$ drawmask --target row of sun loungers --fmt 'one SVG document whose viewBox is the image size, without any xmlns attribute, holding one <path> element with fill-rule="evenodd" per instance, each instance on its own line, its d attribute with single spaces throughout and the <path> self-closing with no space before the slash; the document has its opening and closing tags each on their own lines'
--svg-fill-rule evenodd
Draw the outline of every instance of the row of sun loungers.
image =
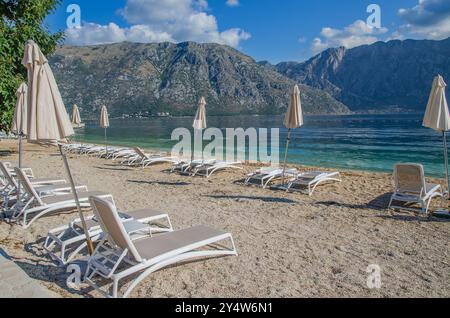
<svg viewBox="0 0 450 318">
<path fill-rule="evenodd" d="M 312 195 L 317 187 L 322 184 L 330 182 L 341 182 L 341 177 L 339 172 L 333 172 L 313 171 L 302 173 L 295 169 L 287 169 L 270 167 L 268 168 L 261 168 L 248 175 L 245 181 L 245 185 L 255 185 L 265 189 L 275 181 L 285 178 L 286 184 L 272 187 L 274 189 L 282 189 L 291 192 L 304 192 L 309 195 Z"/>
<path fill-rule="evenodd" d="M 125 279 L 132 282 L 121 296 L 128 297 L 135 287 L 153 272 L 172 265 L 194 259 L 238 255 L 230 233 L 205 226 L 197 226 L 187 229 L 175 231 L 167 213 L 146 209 L 128 212 L 117 211 L 112 195 L 98 191 L 88 192 L 86 186 L 78 186 L 77 191 L 82 207 L 93 209 L 94 215 L 86 216 L 88 230 L 88 234 L 97 245 L 93 255 L 87 257 L 87 270 L 85 274 L 84 281 L 107 297 L 119 297 L 120 282 Z M 34 184 L 25 171 L 0 162 L 2 186 L 7 184 L 5 176 L 9 176 L 23 187 L 9 211 L 8 220 L 17 222 L 28 228 L 33 222 L 49 213 L 71 211 L 75 209 L 74 195 L 66 184 L 65 180 L 50 178 L 45 186 Z M 50 230 L 43 246 L 52 258 L 62 265 L 74 260 L 80 253 L 86 250 L 85 235 L 79 218 L 64 226 Z M 111 283 L 112 287 L 108 291 L 102 287 L 106 281 Z M 56 184 L 49 182 L 54 180 Z"/>
<path fill-rule="evenodd" d="M 87 186 L 79 185 L 76 189 L 83 209 L 93 209 L 94 215 L 85 215 L 89 238 L 97 244 L 93 255 L 87 257 L 87 269 L 84 277 L 84 281 L 107 297 L 129 296 L 139 283 L 154 272 L 177 263 L 202 257 L 234 256 L 238 254 L 231 233 L 204 226 L 197 226 L 182 230 L 174 230 L 168 213 L 147 209 L 125 212 L 118 212 L 112 194 L 96 191 L 89 192 Z M 40 218 L 51 213 L 72 211 L 76 208 L 74 195 L 64 179 L 58 177 L 41 179 L 35 178 L 32 170 L 15 168 L 9 164 L 0 162 L 0 181 L 3 210 L 9 211 L 5 216 L 9 221 L 18 223 L 27 228 Z M 423 166 L 412 164 L 398 164 L 394 168 L 395 190 L 389 204 L 389 209 L 404 209 L 404 206 L 396 206 L 393 202 L 412 203 L 420 203 L 421 212 L 428 213 L 431 200 L 444 195 L 441 185 L 426 183 Z M 326 182 L 340 182 L 341 178 L 339 172 L 322 172 L 316 171 L 301 173 L 294 169 L 284 171 L 280 168 L 262 168 L 247 177 L 245 183 L 266 188 L 275 180 L 282 178 L 288 179 L 287 191 L 305 191 L 309 194 L 313 193 L 317 186 Z M 80 218 L 66 225 L 50 230 L 43 245 L 49 256 L 61 265 L 68 264 L 86 251 L 87 246 Z M 215 169 L 232 166 L 237 169 L 242 168 L 240 163 L 226 163 L 210 160 L 175 162 L 173 170 L 182 173 L 208 175 Z M 124 292 L 120 293 L 120 283 L 125 280 L 130 283 Z M 112 287 L 107 291 L 103 286 L 106 280 Z M 19 183 L 21 189 L 18 193 Z"/>
<path fill-rule="evenodd" d="M 229 169 L 243 169 L 241 162 L 227 162 L 215 160 L 188 160 L 177 158 L 160 153 L 150 154 L 146 153 L 138 147 L 132 148 L 126 148 L 110 147 L 80 144 L 71 144 L 64 147 L 67 152 L 91 156 L 96 156 L 100 158 L 110 159 L 117 162 L 122 165 L 145 168 L 152 165 L 167 163 L 172 164 L 171 172 L 180 172 L 178 173 L 194 176 L 203 176 L 208 178 L 217 172 Z"/>
</svg>

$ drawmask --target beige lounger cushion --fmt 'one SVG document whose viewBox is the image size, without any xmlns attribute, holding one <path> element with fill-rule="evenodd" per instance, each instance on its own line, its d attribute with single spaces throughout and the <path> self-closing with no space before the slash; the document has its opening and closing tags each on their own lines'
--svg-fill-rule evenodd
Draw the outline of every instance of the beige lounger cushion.
<svg viewBox="0 0 450 318">
<path fill-rule="evenodd" d="M 71 191 L 71 186 L 67 184 L 61 184 L 57 185 L 47 185 L 35 188 L 36 191 L 41 193 L 48 192 L 56 191 L 60 191 L 64 190 Z M 78 187 L 81 187 L 81 185 L 76 185 L 76 189 Z M 77 193 L 78 192 L 82 191 L 78 189 Z"/>
<path fill-rule="evenodd" d="M 154 258 L 198 242 L 199 242 L 218 236 L 226 234 L 226 232 L 205 226 L 196 226 L 191 228 L 160 235 L 158 236 L 140 240 L 133 242 L 136 248 L 141 257 L 148 260 Z"/>
<path fill-rule="evenodd" d="M 157 211 L 150 209 L 139 209 L 141 210 L 129 211 L 130 212 L 119 213 L 120 215 L 124 215 L 132 218 L 137 220 L 142 219 L 154 217 L 167 214 L 168 213 L 160 212 L 162 211 Z"/>
<path fill-rule="evenodd" d="M 150 209 L 142 209 L 140 210 L 132 211 L 124 213 L 119 213 L 119 216 L 120 215 L 137 220 L 155 217 L 167 214 L 162 212 L 152 210 Z M 86 220 L 86 225 L 88 229 L 96 226 L 100 226 L 96 219 Z M 81 223 L 77 223 L 73 226 L 78 230 L 83 230 Z"/>
<path fill-rule="evenodd" d="M 67 181 L 61 178 L 39 178 L 37 179 L 30 179 L 30 182 L 33 184 L 49 184 L 49 185 L 58 183 L 59 184 L 65 184 L 66 182 Z"/>
<path fill-rule="evenodd" d="M 68 201 L 74 201 L 75 199 L 73 194 L 69 194 L 67 195 L 60 195 L 48 197 L 45 197 L 41 199 L 44 204 L 49 205 L 58 203 L 62 203 Z M 101 192 L 82 192 L 78 194 L 78 197 L 80 201 L 86 201 L 92 196 L 102 197 L 103 196 L 108 196 L 109 194 Z"/>
</svg>

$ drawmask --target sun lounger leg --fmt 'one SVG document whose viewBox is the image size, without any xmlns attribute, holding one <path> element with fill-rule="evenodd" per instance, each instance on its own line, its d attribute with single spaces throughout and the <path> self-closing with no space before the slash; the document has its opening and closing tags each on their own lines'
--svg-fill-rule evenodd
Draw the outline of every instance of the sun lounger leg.
<svg viewBox="0 0 450 318">
<path fill-rule="evenodd" d="M 387 210 L 388 208 L 388 211 L 390 211 L 393 203 L 394 197 L 394 195 L 392 195 L 390 200 L 389 203 Z"/>
</svg>

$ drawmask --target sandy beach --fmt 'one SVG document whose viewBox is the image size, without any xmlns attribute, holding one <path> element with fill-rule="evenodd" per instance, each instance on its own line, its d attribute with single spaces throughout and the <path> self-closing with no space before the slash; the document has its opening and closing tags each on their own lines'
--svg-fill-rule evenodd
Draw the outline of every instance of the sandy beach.
<svg viewBox="0 0 450 318">
<path fill-rule="evenodd" d="M 210 179 L 186 177 L 167 173 L 168 165 L 157 165 L 145 169 L 124 167 L 107 160 L 71 155 L 70 163 L 77 183 L 88 185 L 90 190 L 100 190 L 112 194 L 119 209 L 123 211 L 147 207 L 169 213 L 175 229 L 181 229 L 196 225 L 209 225 L 232 233 L 240 256 L 193 262 L 165 269 L 151 275 L 133 291 L 131 297 L 377 297 L 450 297 L 450 220 L 422 217 L 409 212 L 389 214 L 386 210 L 392 186 L 392 175 L 360 172 L 343 172 L 343 183 L 320 187 L 312 197 L 297 193 L 291 194 L 243 186 L 240 181 L 255 168 L 247 165 L 244 170 L 219 173 Z M 57 267 L 45 254 L 42 248 L 42 241 L 50 228 L 65 224 L 77 217 L 76 213 L 47 217 L 38 221 L 27 231 L 18 226 L 0 222 L 0 246 L 29 275 L 45 287 L 64 297 L 99 297 L 98 293 L 84 285 L 82 291 L 70 290 L 66 285 L 66 269 Z M 26 145 L 24 164 L 33 169 L 37 177 L 65 176 L 62 160 L 55 149 Z M 372 264 L 381 266 L 382 289 L 368 289 L 366 268 Z M 17 150 L 16 142 L 2 140 L 0 150 Z M 17 153 L 9 154 L 2 153 L 0 160 L 17 162 Z M 435 200 L 435 207 L 439 205 L 439 200 Z"/>
</svg>

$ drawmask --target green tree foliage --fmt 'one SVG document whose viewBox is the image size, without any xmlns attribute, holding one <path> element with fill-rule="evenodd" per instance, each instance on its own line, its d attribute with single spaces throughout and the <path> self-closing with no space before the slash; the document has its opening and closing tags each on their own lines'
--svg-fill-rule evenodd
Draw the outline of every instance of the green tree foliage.
<svg viewBox="0 0 450 318">
<path fill-rule="evenodd" d="M 63 39 L 64 35 L 62 31 L 52 34 L 44 23 L 45 18 L 51 13 L 53 13 L 60 4 L 62 0 L 0 0 L 0 13 L 1 17 L 0 22 L 0 130 L 9 130 L 13 115 L 16 100 L 15 93 L 21 82 L 26 81 L 26 69 L 22 65 L 25 44 L 27 40 L 32 39 L 38 44 L 45 55 L 53 53 L 57 46 Z"/>
</svg>

